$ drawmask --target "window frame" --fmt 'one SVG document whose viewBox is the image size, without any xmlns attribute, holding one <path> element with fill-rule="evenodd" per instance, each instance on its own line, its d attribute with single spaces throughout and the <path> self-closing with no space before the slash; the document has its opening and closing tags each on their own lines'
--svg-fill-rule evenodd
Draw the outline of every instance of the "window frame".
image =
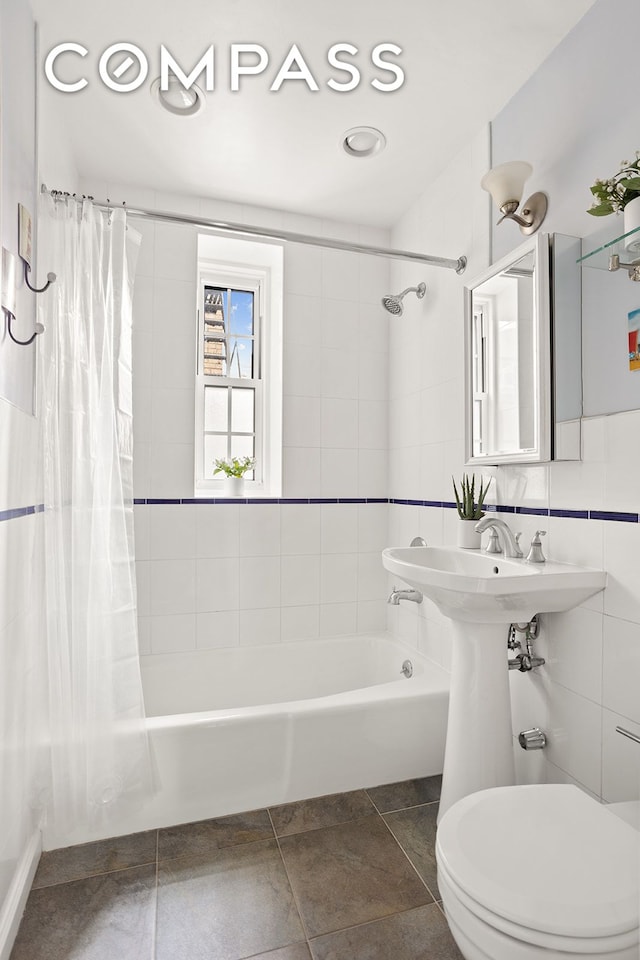
<svg viewBox="0 0 640 960">
<path fill-rule="evenodd" d="M 254 479 L 246 479 L 246 497 L 272 497 L 281 495 L 282 469 L 282 309 L 283 301 L 282 278 L 282 246 L 207 235 L 198 235 L 198 246 L 196 371 L 195 376 L 194 489 L 195 498 L 224 496 L 224 478 L 210 479 L 205 476 L 205 392 L 207 386 L 254 389 L 254 454 L 257 458 Z M 204 373 L 204 340 L 205 322 L 204 299 L 206 286 L 254 292 L 254 374 L 252 378 L 226 377 Z M 229 404 L 228 413 L 230 427 L 231 408 Z"/>
</svg>

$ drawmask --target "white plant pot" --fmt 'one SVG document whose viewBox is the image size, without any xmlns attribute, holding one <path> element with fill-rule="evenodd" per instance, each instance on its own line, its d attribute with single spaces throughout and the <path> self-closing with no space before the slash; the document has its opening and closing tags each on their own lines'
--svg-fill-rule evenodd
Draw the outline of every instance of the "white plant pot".
<svg viewBox="0 0 640 960">
<path fill-rule="evenodd" d="M 640 228 L 640 197 L 636 197 L 628 203 L 623 212 L 624 224 L 624 234 L 628 233 L 633 230 Z M 640 251 L 640 233 L 637 233 L 625 240 L 625 249 L 635 252 Z"/>
<path fill-rule="evenodd" d="M 224 492 L 226 496 L 235 497 L 239 497 L 244 496 L 244 478 L 240 477 L 226 477 L 224 483 Z"/>
<path fill-rule="evenodd" d="M 478 521 L 458 518 L 458 529 L 457 542 L 459 547 L 466 549 L 480 549 L 481 543 L 481 534 L 475 531 L 475 526 Z"/>
</svg>

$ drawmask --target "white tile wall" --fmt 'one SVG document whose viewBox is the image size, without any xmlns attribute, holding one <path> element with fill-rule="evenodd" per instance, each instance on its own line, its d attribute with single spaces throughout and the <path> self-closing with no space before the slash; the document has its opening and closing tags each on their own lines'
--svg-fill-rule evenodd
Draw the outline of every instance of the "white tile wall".
<svg viewBox="0 0 640 960">
<path fill-rule="evenodd" d="M 387 539 L 387 504 L 293 504 L 271 505 L 137 504 L 136 523 L 141 650 L 145 653 L 241 643 L 284 641 L 385 628 L 385 579 L 378 556 Z M 387 497 L 387 388 L 388 319 L 379 302 L 388 288 L 389 270 L 384 260 L 289 243 L 285 249 L 284 384 L 283 425 L 283 497 Z M 135 493 L 138 498 L 181 499 L 193 497 L 193 435 L 196 279 L 196 230 L 187 226 L 140 223 L 143 240 L 136 283 L 134 321 Z M 264 223 L 298 231 L 384 244 L 386 232 L 220 202 L 151 194 L 144 205 L 247 222 Z M 137 188 L 109 183 L 109 195 L 135 197 Z"/>
<path fill-rule="evenodd" d="M 510 674 L 514 734 L 529 726 L 541 726 L 549 736 L 548 750 L 534 757 L 515 746 L 520 782 L 545 781 L 576 782 L 596 796 L 610 800 L 636 797 L 640 780 L 640 746 L 614 732 L 617 723 L 640 732 L 640 584 L 637 559 L 640 554 L 640 523 L 505 513 L 504 517 L 528 544 L 535 529 L 547 529 L 544 551 L 555 559 L 608 570 L 608 588 L 566 614 L 541 617 L 542 631 L 535 649 L 548 663 L 530 675 Z M 452 500 L 451 475 L 459 476 L 464 469 L 462 426 L 462 280 L 446 272 L 426 269 L 427 295 L 421 305 L 407 297 L 404 317 L 390 324 L 390 463 L 389 496 L 422 500 Z M 555 510 L 598 510 L 639 512 L 638 479 L 640 465 L 636 444 L 629 441 L 640 434 L 640 410 L 608 417 L 592 417 L 583 421 L 582 462 L 491 468 L 484 473 L 495 477 L 487 502 Z M 490 164 L 485 142 L 480 135 L 407 213 L 393 232 L 392 244 L 469 257 L 468 276 L 479 273 L 489 263 L 489 207 L 475 185 Z M 419 607 L 407 603 L 387 610 L 389 629 L 446 667 L 449 659 L 447 623 L 427 601 Z M 418 533 L 434 544 L 455 542 L 454 510 L 392 505 L 389 509 L 389 543 L 406 545 Z M 440 198 L 454 196 L 475 215 L 459 219 L 467 226 L 450 231 L 441 225 L 456 223 L 449 210 L 444 218 Z M 400 289 L 418 281 L 414 266 L 393 265 L 391 287 Z M 456 168 L 471 171 L 469 195 L 454 189 Z"/>
</svg>

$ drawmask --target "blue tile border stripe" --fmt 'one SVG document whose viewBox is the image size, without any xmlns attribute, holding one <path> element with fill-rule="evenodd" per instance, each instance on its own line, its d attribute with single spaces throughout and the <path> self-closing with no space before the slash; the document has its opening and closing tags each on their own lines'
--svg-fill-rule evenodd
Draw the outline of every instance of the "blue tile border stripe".
<svg viewBox="0 0 640 960">
<path fill-rule="evenodd" d="M 133 505 L 233 505 L 237 504 L 254 505 L 268 504 L 273 505 L 372 504 L 406 505 L 441 509 L 455 509 L 456 504 L 450 501 L 392 498 L 315 497 L 303 498 L 290 497 L 278 498 L 243 498 L 214 497 L 210 498 L 134 498 Z M 611 522 L 640 523 L 640 514 L 635 512 L 579 509 L 570 509 L 516 506 L 505 504 L 487 504 L 484 511 L 535 516 L 599 520 Z M 44 503 L 0 510 L 0 522 L 6 521 L 36 514 L 44 511 Z"/>
<path fill-rule="evenodd" d="M 44 504 L 38 504 L 17 508 L 7 509 L 0 511 L 0 522 L 20 518 L 26 516 L 33 515 L 44 511 Z"/>
<path fill-rule="evenodd" d="M 618 521 L 635 523 L 639 522 L 637 513 L 631 513 L 612 511 L 589 511 L 589 519 L 612 521 Z"/>
</svg>

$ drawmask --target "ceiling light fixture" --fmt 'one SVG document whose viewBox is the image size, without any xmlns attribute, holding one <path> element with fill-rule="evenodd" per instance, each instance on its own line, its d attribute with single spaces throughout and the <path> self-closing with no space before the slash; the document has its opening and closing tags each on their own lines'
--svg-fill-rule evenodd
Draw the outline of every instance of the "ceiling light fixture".
<svg viewBox="0 0 640 960">
<path fill-rule="evenodd" d="M 491 194 L 495 204 L 503 215 L 497 223 L 501 223 L 505 219 L 510 219 L 516 222 L 525 236 L 529 236 L 537 231 L 545 219 L 548 203 L 546 195 L 541 192 L 534 193 L 524 202 L 520 216 L 516 212 L 521 200 L 525 182 L 533 171 L 532 165 L 524 161 L 512 161 L 498 165 L 485 174 L 481 181 L 481 187 Z"/>
<path fill-rule="evenodd" d="M 346 131 L 341 140 L 342 147 L 349 156 L 361 158 L 372 156 L 382 151 L 386 145 L 386 139 L 383 133 L 375 128 L 367 126 L 357 126 Z"/>
<path fill-rule="evenodd" d="M 196 84 L 192 84 L 190 88 L 186 89 L 175 76 L 169 76 L 167 91 L 161 90 L 161 81 L 159 77 L 152 82 L 150 89 L 151 94 L 161 107 L 175 116 L 186 117 L 192 117 L 203 111 L 206 101 L 205 94 Z"/>
</svg>

